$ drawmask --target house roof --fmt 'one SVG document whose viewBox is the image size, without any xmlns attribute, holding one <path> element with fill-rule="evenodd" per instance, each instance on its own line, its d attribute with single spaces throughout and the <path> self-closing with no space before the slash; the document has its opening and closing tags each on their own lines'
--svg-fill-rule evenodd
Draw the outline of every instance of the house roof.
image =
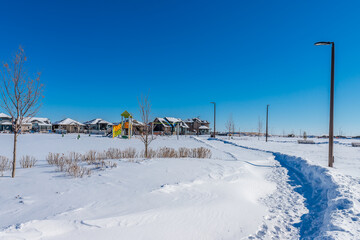
<svg viewBox="0 0 360 240">
<path fill-rule="evenodd" d="M 205 126 L 200 126 L 199 129 L 209 129 L 209 127 Z"/>
<path fill-rule="evenodd" d="M 166 120 L 171 124 L 177 123 L 182 121 L 181 120 L 181 119 L 176 118 L 172 117 L 165 117 Z"/>
<path fill-rule="evenodd" d="M 0 118 L 11 118 L 11 117 L 4 113 L 0 113 Z"/>
<path fill-rule="evenodd" d="M 1 122 L 0 125 L 12 125 L 12 123 L 8 121 L 3 121 L 5 122 Z"/>
<path fill-rule="evenodd" d="M 181 121 L 180 124 L 181 127 L 184 128 L 189 128 L 189 126 L 183 121 Z"/>
<path fill-rule="evenodd" d="M 135 119 L 132 119 L 132 122 L 133 126 L 143 126 L 146 124 Z M 124 123 L 129 121 L 129 119 L 126 119 L 124 122 Z"/>
<path fill-rule="evenodd" d="M 60 121 L 58 121 L 52 124 L 56 125 L 85 125 L 79 122 L 69 118 L 66 118 Z"/>
<path fill-rule="evenodd" d="M 23 123 L 31 123 L 38 122 L 40 126 L 41 125 L 51 125 L 51 123 L 50 119 L 46 118 L 34 117 L 27 117 L 23 119 Z"/>
<path fill-rule="evenodd" d="M 170 127 L 167 122 L 164 118 L 158 118 L 160 117 L 154 119 L 156 120 L 152 121 L 155 122 L 157 121 L 161 123 L 159 124 L 161 124 L 165 127 Z"/>
<path fill-rule="evenodd" d="M 200 120 L 202 119 L 195 117 L 197 118 L 188 119 L 184 121 L 188 123 L 196 122 L 205 123 L 205 124 L 210 123 L 206 120 Z"/>
<path fill-rule="evenodd" d="M 91 125 L 100 124 L 104 124 L 113 125 L 113 124 L 100 118 L 95 119 L 91 120 L 83 123 L 86 125 Z"/>
<path fill-rule="evenodd" d="M 134 126 L 145 126 L 145 123 L 141 122 L 137 120 L 133 119 L 132 122 Z"/>
</svg>

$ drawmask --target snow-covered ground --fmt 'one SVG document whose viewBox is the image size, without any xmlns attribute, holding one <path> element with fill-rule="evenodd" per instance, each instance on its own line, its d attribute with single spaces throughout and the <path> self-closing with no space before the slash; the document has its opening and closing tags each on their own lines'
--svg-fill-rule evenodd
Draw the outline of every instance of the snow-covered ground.
<svg viewBox="0 0 360 240">
<path fill-rule="evenodd" d="M 102 151 L 112 147 L 123 149 L 130 147 L 142 150 L 143 144 L 136 138 L 130 140 L 81 135 L 81 139 L 76 139 L 77 135 L 35 134 L 20 135 L 17 156 L 30 155 L 39 159 L 35 168 L 25 169 L 18 167 L 15 179 L 10 178 L 10 171 L 6 172 L 4 177 L 0 177 L 0 239 L 268 239 L 358 239 L 360 235 L 359 209 L 360 191 L 360 149 L 354 148 L 345 140 L 337 143 L 335 150 L 335 168 L 330 170 L 326 168 L 327 145 L 324 142 L 312 145 L 299 145 L 293 139 L 271 138 L 268 143 L 256 138 L 237 138 L 233 139 L 221 138 L 214 140 L 203 137 L 158 137 L 150 144 L 153 149 L 166 146 L 174 148 L 185 147 L 204 147 L 212 150 L 212 157 L 208 159 L 180 158 L 167 159 L 163 158 L 130 160 L 126 159 L 117 160 L 117 168 L 94 171 L 90 177 L 72 178 L 48 165 L 45 159 L 49 152 L 65 153 L 72 152 L 84 153 L 90 150 Z M 11 157 L 12 147 L 12 135 L 0 134 L 0 155 Z"/>
<path fill-rule="evenodd" d="M 311 239 L 360 239 L 360 148 L 351 147 L 351 142 L 357 142 L 360 140 L 353 140 L 345 139 L 335 140 L 334 153 L 335 162 L 333 168 L 326 167 L 328 163 L 328 143 L 327 139 L 313 139 L 316 144 L 297 144 L 298 139 L 284 138 L 272 138 L 266 143 L 264 138 L 245 137 L 229 139 L 228 137 L 223 137 L 215 141 L 220 141 L 232 146 L 250 150 L 271 153 L 280 164 L 287 169 L 291 180 L 291 184 L 300 186 L 296 190 L 306 198 L 305 205 L 310 212 L 302 216 L 302 220 L 299 227 L 301 237 Z"/>
</svg>

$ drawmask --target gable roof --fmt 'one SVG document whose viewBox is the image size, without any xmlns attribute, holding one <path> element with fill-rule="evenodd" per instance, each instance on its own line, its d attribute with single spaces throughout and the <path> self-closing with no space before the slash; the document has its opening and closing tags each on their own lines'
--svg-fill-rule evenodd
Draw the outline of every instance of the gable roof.
<svg viewBox="0 0 360 240">
<path fill-rule="evenodd" d="M 176 118 L 172 117 L 166 117 L 163 119 L 165 119 L 171 124 L 177 123 L 182 121 L 181 120 L 181 119 Z"/>
<path fill-rule="evenodd" d="M 185 128 L 189 128 L 189 126 L 183 121 L 182 121 L 178 124 L 180 124 L 180 127 Z"/>
<path fill-rule="evenodd" d="M 79 122 L 69 118 L 66 118 L 60 121 L 55 122 L 53 125 L 85 125 Z"/>
<path fill-rule="evenodd" d="M 41 124 L 51 124 L 51 123 L 50 119 L 46 118 L 34 117 L 27 117 L 23 119 L 23 123 L 30 123 L 37 122 Z"/>
<path fill-rule="evenodd" d="M 157 121 L 161 123 L 160 124 L 164 126 L 165 127 L 170 127 L 168 122 L 163 118 L 158 118 L 160 117 L 156 118 L 155 119 L 153 122 L 153 123 Z"/>
<path fill-rule="evenodd" d="M 11 117 L 4 113 L 0 113 L 0 118 L 10 118 L 11 120 Z"/>
<path fill-rule="evenodd" d="M 91 125 L 100 124 L 104 124 L 113 125 L 113 124 L 100 118 L 96 118 L 96 119 L 91 120 L 83 123 L 86 125 Z"/>
</svg>

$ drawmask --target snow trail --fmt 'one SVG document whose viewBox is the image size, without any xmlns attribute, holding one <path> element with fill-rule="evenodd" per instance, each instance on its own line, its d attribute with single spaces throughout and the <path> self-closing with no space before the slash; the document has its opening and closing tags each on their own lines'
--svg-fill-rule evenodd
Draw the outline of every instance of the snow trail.
<svg viewBox="0 0 360 240">
<path fill-rule="evenodd" d="M 280 164 L 283 167 L 287 169 L 290 180 L 289 184 L 295 187 L 295 190 L 305 198 L 305 205 L 309 212 L 301 217 L 301 222 L 293 225 L 300 229 L 300 239 L 335 239 L 334 234 L 330 234 L 331 231 L 341 232 L 345 230 L 338 226 L 333 225 L 331 221 L 332 215 L 335 211 L 350 209 L 354 203 L 343 196 L 338 189 L 338 185 L 333 180 L 327 169 L 319 166 L 309 164 L 306 160 L 299 157 L 292 156 L 278 152 L 274 152 L 250 147 L 240 145 L 232 142 L 217 138 L 215 139 L 207 139 L 221 142 L 245 149 L 269 153 L 273 154 L 275 158 Z M 352 233 L 346 232 L 353 237 L 356 237 Z"/>
</svg>

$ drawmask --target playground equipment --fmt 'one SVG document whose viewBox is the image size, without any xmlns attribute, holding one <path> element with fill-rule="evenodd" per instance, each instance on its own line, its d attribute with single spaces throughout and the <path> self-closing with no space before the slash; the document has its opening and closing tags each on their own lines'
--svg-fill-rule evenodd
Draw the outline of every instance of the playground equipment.
<svg viewBox="0 0 360 240">
<path fill-rule="evenodd" d="M 133 133 L 133 118 L 131 114 L 129 112 L 125 111 L 121 114 L 121 123 L 118 125 L 113 126 L 113 138 L 117 136 L 121 135 L 122 138 L 125 138 L 130 139 Z"/>
</svg>

